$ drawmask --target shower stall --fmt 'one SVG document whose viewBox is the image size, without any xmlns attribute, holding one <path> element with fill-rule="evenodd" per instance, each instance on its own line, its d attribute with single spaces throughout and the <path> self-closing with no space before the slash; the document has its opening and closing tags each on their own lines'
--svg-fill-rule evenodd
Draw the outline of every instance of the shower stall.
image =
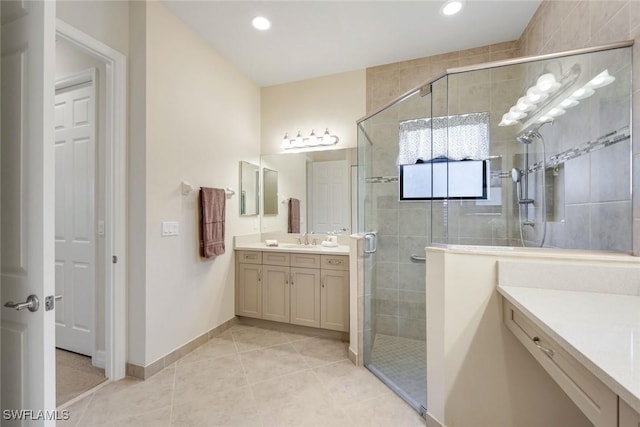
<svg viewBox="0 0 640 427">
<path fill-rule="evenodd" d="M 448 70 L 444 74 L 358 122 L 358 209 L 359 231 L 368 237 L 364 258 L 364 364 L 419 412 L 426 409 L 426 320 L 425 247 L 434 244 L 544 247 L 548 248 L 632 251 L 631 47 L 629 42 L 615 45 L 532 58 L 523 58 Z"/>
</svg>

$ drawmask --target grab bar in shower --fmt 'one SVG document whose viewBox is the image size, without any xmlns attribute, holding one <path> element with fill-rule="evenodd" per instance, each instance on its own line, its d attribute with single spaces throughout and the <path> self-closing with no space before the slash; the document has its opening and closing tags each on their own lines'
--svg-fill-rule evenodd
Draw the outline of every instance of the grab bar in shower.
<svg viewBox="0 0 640 427">
<path fill-rule="evenodd" d="M 422 257 L 412 254 L 410 257 L 410 258 L 412 262 L 421 263 L 425 263 L 426 261 L 426 257 Z"/>
</svg>

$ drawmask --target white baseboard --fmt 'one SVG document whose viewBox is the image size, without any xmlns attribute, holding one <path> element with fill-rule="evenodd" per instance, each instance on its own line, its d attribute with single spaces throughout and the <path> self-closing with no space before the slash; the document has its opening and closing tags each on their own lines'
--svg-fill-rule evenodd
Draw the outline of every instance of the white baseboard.
<svg viewBox="0 0 640 427">
<path fill-rule="evenodd" d="M 105 369 L 105 351 L 94 351 L 94 353 L 92 357 L 92 364 L 93 366 L 98 368 Z"/>
</svg>

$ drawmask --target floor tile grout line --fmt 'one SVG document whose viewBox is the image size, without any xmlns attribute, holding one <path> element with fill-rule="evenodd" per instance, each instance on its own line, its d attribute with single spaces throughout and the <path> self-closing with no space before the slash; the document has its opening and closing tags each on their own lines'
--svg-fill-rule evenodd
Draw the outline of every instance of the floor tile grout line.
<svg viewBox="0 0 640 427">
<path fill-rule="evenodd" d="M 92 394 L 86 397 L 86 398 L 90 399 L 89 400 L 83 409 L 77 421 L 74 425 L 76 427 L 80 426 L 80 422 L 84 416 L 86 412 L 93 400 L 95 396 L 97 390 L 94 390 Z"/>
</svg>

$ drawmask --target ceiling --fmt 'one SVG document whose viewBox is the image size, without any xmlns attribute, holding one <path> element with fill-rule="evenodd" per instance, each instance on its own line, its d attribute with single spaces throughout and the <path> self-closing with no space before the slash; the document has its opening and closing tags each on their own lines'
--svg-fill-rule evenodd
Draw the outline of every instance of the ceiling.
<svg viewBox="0 0 640 427">
<path fill-rule="evenodd" d="M 540 0 L 505 0 L 497 1 L 467 0 L 463 11 L 452 17 L 444 17 L 438 12 L 444 0 L 412 1 L 267 1 L 216 1 L 164 0 L 163 2 L 171 11 L 210 43 L 212 47 L 260 86 L 268 86 L 411 59 L 517 39 L 540 4 Z M 251 19 L 259 15 L 267 17 L 273 23 L 270 30 L 262 33 L 251 26 Z"/>
</svg>

